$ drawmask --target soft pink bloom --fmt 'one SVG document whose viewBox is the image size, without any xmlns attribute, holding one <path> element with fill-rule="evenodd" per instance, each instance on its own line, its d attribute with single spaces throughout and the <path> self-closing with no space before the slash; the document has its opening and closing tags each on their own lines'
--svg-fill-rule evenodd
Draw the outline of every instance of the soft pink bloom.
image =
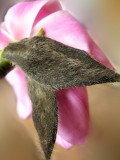
<svg viewBox="0 0 120 160">
<path fill-rule="evenodd" d="M 45 30 L 46 36 L 56 40 L 65 44 L 71 46 L 87 51 L 91 56 L 103 64 L 104 64 L 110 68 L 112 68 L 110 64 L 102 52 L 98 48 L 94 42 L 92 41 L 84 27 L 73 17 L 66 11 L 62 10 L 62 8 L 58 0 L 38 0 L 40 1 L 27 2 L 23 2 L 16 5 L 9 9 L 5 17 L 5 21 L 1 24 L 0 39 L 0 49 L 3 49 L 8 43 L 12 42 L 17 41 L 26 37 L 35 36 L 39 31 L 42 27 Z M 78 145 L 84 142 L 88 133 L 89 125 L 89 119 L 88 100 L 86 88 L 69 88 L 57 91 L 56 90 L 56 95 L 57 99 L 59 114 L 59 120 L 57 137 L 56 142 L 63 146 L 63 147 L 68 148 L 74 145 Z M 32 106 L 27 91 L 25 76 L 23 72 L 20 68 L 16 67 L 14 70 L 7 75 L 7 79 L 13 87 L 17 97 L 17 111 L 20 117 L 25 118 L 29 117 L 32 112 Z"/>
<path fill-rule="evenodd" d="M 0 23 L 2 21 L 6 12 L 10 7 L 11 6 L 15 4 L 15 3 L 21 1 L 19 0 L 8 0 L 10 1 L 6 0 L 0 0 Z"/>
</svg>

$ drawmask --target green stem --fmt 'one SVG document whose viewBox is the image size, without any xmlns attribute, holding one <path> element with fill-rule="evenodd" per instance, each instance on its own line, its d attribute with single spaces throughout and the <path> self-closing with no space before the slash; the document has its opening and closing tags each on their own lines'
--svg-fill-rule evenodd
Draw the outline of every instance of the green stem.
<svg viewBox="0 0 120 160">
<path fill-rule="evenodd" d="M 4 50 L 0 50 L 0 57 L 2 57 L 3 51 Z"/>
<path fill-rule="evenodd" d="M 10 61 L 9 60 L 2 57 L 3 53 L 3 50 L 0 50 L 0 79 L 6 76 L 6 74 L 12 70 L 13 68 L 13 67 Z"/>
<path fill-rule="evenodd" d="M 2 67 L 7 65 L 10 64 L 9 60 L 6 59 L 2 57 L 3 51 L 4 50 L 0 50 L 0 68 L 2 65 Z"/>
</svg>

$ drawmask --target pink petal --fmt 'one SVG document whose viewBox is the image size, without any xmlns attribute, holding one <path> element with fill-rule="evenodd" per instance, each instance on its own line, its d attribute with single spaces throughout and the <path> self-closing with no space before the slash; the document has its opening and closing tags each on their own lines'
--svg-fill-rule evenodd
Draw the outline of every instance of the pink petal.
<svg viewBox="0 0 120 160">
<path fill-rule="evenodd" d="M 45 0 L 43 1 L 39 1 L 27 2 L 23 2 L 19 3 L 8 10 L 8 11 L 5 17 L 5 23 L 8 31 L 15 40 L 17 40 L 27 37 L 29 37 L 31 32 L 34 21 L 36 17 L 40 10 L 47 1 Z"/>
<path fill-rule="evenodd" d="M 57 141 L 55 142 L 66 149 L 68 149 L 72 147 L 73 145 L 69 143 L 62 138 L 57 134 L 56 140 Z"/>
<path fill-rule="evenodd" d="M 32 35 L 36 35 L 36 33 L 41 29 L 39 28 L 44 28 L 46 35 L 46 36 L 56 40 L 70 46 L 83 50 L 87 51 L 90 55 L 98 61 L 107 66 L 110 68 L 112 68 L 111 64 L 109 62 L 103 53 L 99 50 L 97 46 L 92 40 L 83 26 L 73 17 L 67 12 L 65 11 L 59 11 L 50 15 L 43 19 L 35 26 L 33 30 Z M 100 61 L 99 59 L 100 57 Z"/>
<path fill-rule="evenodd" d="M 88 134 L 89 126 L 89 117 L 88 102 L 87 93 L 86 89 L 81 87 L 82 88 L 70 88 L 56 91 L 56 95 L 58 106 L 58 110 L 59 112 L 58 117 L 59 115 L 58 122 L 59 122 L 58 129 L 58 133 L 57 133 L 59 136 L 59 137 L 68 143 L 68 145 L 67 145 L 63 143 L 62 146 L 65 147 L 69 148 L 71 145 L 69 144 L 75 145 L 79 145 L 85 142 L 85 140 Z M 61 144 L 60 139 L 59 139 L 55 141 L 59 143 L 60 144 Z"/>
<path fill-rule="evenodd" d="M 0 32 L 0 50 L 4 49 L 4 47 L 6 47 L 11 41 L 11 39 L 10 38 L 6 32 Z"/>
<path fill-rule="evenodd" d="M 36 17 L 35 21 L 34 22 L 33 26 L 37 24 L 40 20 L 53 13 L 57 11 L 62 9 L 60 4 L 58 0 L 48 0 L 40 10 L 37 16 Z"/>
<path fill-rule="evenodd" d="M 6 27 L 5 22 L 2 22 L 0 26 L 1 33 L 2 32 L 6 32 L 7 34 L 8 31 Z"/>
<path fill-rule="evenodd" d="M 17 111 L 19 116 L 24 119 L 29 117 L 30 115 L 31 117 L 32 111 L 32 105 L 29 97 L 27 92 L 27 88 L 25 76 L 23 72 L 22 72 L 20 68 L 15 68 L 14 70 L 9 73 L 6 77 L 6 78 L 13 87 L 14 90 L 16 94 L 17 100 Z"/>
</svg>

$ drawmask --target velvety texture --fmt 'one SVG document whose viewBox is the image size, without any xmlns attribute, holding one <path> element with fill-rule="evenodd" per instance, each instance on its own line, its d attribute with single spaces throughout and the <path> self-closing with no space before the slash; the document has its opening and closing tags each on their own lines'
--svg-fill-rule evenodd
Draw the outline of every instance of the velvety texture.
<svg viewBox="0 0 120 160">
<path fill-rule="evenodd" d="M 83 26 L 72 16 L 66 11 L 63 11 L 61 6 L 58 0 L 41 0 L 43 1 L 23 2 L 19 3 L 8 10 L 4 21 L 1 25 L 0 38 L 0 49 L 3 49 L 7 44 L 11 42 L 20 40 L 26 37 L 34 36 L 38 33 L 41 28 L 43 28 L 45 32 L 45 36 L 49 37 L 70 46 L 78 48 L 86 51 L 94 58 L 98 61 L 112 69 L 112 67 L 109 62 L 104 55 L 92 40 Z M 59 120 L 57 137 L 56 142 L 61 145 L 65 148 L 69 148 L 73 145 L 78 145 L 84 142 L 87 136 L 89 127 L 89 117 L 88 100 L 86 88 L 70 88 L 66 89 L 60 90 L 56 92 L 59 114 Z M 16 67 L 13 71 L 8 74 L 7 79 L 13 87 L 16 94 L 17 100 L 17 112 L 21 118 L 26 118 L 30 116 L 32 112 L 32 106 L 27 91 L 25 76 L 23 72 L 20 68 Z"/>
</svg>

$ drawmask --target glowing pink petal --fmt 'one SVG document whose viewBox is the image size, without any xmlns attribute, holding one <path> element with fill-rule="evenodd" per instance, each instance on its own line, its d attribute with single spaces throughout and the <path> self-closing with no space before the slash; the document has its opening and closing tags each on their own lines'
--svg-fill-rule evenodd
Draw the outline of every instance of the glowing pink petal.
<svg viewBox="0 0 120 160">
<path fill-rule="evenodd" d="M 40 20 L 53 13 L 57 11 L 62 9 L 60 4 L 58 0 L 48 0 L 43 6 L 40 10 L 35 19 L 33 26 L 37 24 L 39 21 L 40 23 Z"/>
<path fill-rule="evenodd" d="M 2 22 L 0 26 L 1 32 L 6 32 L 8 35 L 8 31 L 6 27 L 5 22 Z"/>
<path fill-rule="evenodd" d="M 44 28 L 46 35 L 46 36 L 61 42 L 67 45 L 83 50 L 87 51 L 90 55 L 98 61 L 107 66 L 111 69 L 111 65 L 103 53 L 99 50 L 97 46 L 92 40 L 83 26 L 73 17 L 67 12 L 62 10 L 48 16 L 39 22 L 33 29 L 32 35 L 36 35 L 36 33 L 41 29 L 39 28 Z M 101 57 L 100 60 L 99 59 L 99 57 Z"/>
<path fill-rule="evenodd" d="M 55 142 L 66 149 L 68 149 L 72 147 L 73 145 L 69 143 L 62 138 L 57 134 L 56 140 L 57 141 Z"/>
<path fill-rule="evenodd" d="M 88 104 L 87 93 L 86 89 L 81 87 L 82 88 L 71 88 L 60 90 L 56 92 L 56 96 L 58 105 L 58 110 L 59 112 L 58 117 L 59 115 L 58 121 L 59 123 L 58 128 L 58 132 L 57 134 L 65 141 L 69 144 L 75 145 L 79 145 L 85 142 L 85 140 L 88 134 L 89 124 L 89 115 Z M 59 139 L 57 141 L 60 145 Z M 68 145 L 67 148 L 69 147 Z M 64 147 L 64 144 L 63 145 Z"/>
<path fill-rule="evenodd" d="M 11 41 L 10 37 L 7 36 L 9 35 L 5 33 L 7 32 L 0 32 L 0 50 L 4 49 L 4 47 L 6 47 Z"/>
<path fill-rule="evenodd" d="M 30 99 L 28 95 L 27 90 L 26 80 L 24 74 L 21 70 L 20 68 L 15 68 L 14 70 L 9 73 L 6 77 L 6 78 L 13 87 L 14 90 L 16 94 L 17 100 L 17 111 L 20 117 L 24 119 L 29 117 L 32 113 L 32 105 Z"/>
<path fill-rule="evenodd" d="M 38 13 L 43 6 L 47 1 L 43 0 L 45 1 L 40 1 L 26 2 L 22 2 L 17 4 L 8 10 L 8 11 L 5 17 L 5 23 L 8 31 L 14 39 L 14 40 L 18 40 L 26 37 L 29 37 L 32 29 L 33 24 Z"/>
</svg>

